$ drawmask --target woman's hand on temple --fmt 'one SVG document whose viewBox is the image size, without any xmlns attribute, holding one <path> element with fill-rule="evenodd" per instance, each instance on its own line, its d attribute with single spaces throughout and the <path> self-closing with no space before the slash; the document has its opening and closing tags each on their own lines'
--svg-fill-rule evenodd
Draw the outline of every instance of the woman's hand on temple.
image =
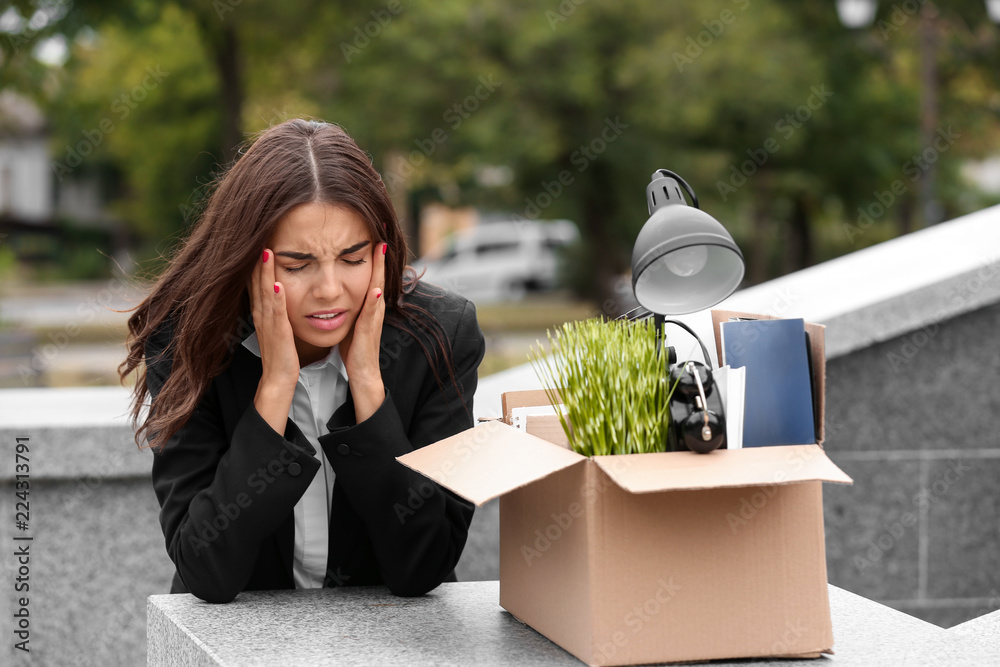
<svg viewBox="0 0 1000 667">
<path fill-rule="evenodd" d="M 372 415 L 383 403 L 385 395 L 380 366 L 380 342 L 385 310 L 385 301 L 383 294 L 385 279 L 385 258 L 388 244 L 382 242 L 374 243 L 372 275 L 365 300 L 352 328 L 340 346 L 354 402 L 357 423 L 360 423 Z"/>
<path fill-rule="evenodd" d="M 283 433 L 298 379 L 300 366 L 292 329 L 287 315 L 284 292 L 280 283 L 275 281 L 275 268 L 274 253 L 269 249 L 265 249 L 261 259 L 252 274 L 250 289 L 252 315 L 259 345 L 263 369 L 254 402 L 258 412 L 276 432 Z"/>
</svg>

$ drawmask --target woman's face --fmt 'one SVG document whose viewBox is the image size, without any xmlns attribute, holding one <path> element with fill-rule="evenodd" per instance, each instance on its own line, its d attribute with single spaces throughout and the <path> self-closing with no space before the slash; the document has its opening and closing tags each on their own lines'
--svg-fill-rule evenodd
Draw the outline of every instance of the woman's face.
<svg viewBox="0 0 1000 667">
<path fill-rule="evenodd" d="M 371 281 L 373 249 L 368 227 L 360 216 L 349 208 L 316 202 L 296 206 L 279 221 L 268 245 L 275 254 L 275 279 L 282 284 L 288 317 L 295 339 L 296 348 L 302 366 L 324 358 L 332 347 L 342 342 L 351 330 L 364 302 Z"/>
</svg>

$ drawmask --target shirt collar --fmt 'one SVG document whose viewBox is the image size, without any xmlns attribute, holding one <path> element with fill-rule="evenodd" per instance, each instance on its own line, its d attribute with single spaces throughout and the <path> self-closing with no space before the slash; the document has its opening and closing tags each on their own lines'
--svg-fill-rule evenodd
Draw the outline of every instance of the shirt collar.
<svg viewBox="0 0 1000 667">
<path fill-rule="evenodd" d="M 329 365 L 333 365 L 340 375 L 346 380 L 348 379 L 345 366 L 339 352 L 339 345 L 334 345 L 326 357 L 307 366 L 300 369 L 300 372 L 304 370 L 318 370 L 326 368 Z M 242 345 L 256 356 L 261 357 L 259 342 L 255 330 L 243 340 Z"/>
</svg>

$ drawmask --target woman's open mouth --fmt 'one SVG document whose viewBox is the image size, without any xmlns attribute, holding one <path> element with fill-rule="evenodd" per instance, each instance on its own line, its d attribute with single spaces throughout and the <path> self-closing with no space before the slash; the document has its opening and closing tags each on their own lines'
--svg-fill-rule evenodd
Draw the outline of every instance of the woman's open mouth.
<svg viewBox="0 0 1000 667">
<path fill-rule="evenodd" d="M 313 327 L 323 331 L 328 331 L 335 330 L 346 321 L 347 310 L 338 310 L 322 313 L 317 313 L 307 316 L 307 319 Z"/>
</svg>

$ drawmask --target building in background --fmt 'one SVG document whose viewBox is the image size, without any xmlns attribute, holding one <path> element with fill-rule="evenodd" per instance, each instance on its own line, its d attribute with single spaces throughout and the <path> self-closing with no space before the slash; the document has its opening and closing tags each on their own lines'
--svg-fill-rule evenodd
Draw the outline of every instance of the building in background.
<svg viewBox="0 0 1000 667">
<path fill-rule="evenodd" d="M 80 237 L 98 241 L 100 248 L 121 261 L 128 242 L 124 224 L 110 213 L 107 207 L 100 175 L 93 170 L 81 169 L 57 178 L 54 172 L 49 124 L 40 109 L 29 99 L 10 90 L 2 90 L 0 94 L 0 236 L 1 246 L 19 262 L 34 265 L 65 265 L 66 257 Z"/>
</svg>

